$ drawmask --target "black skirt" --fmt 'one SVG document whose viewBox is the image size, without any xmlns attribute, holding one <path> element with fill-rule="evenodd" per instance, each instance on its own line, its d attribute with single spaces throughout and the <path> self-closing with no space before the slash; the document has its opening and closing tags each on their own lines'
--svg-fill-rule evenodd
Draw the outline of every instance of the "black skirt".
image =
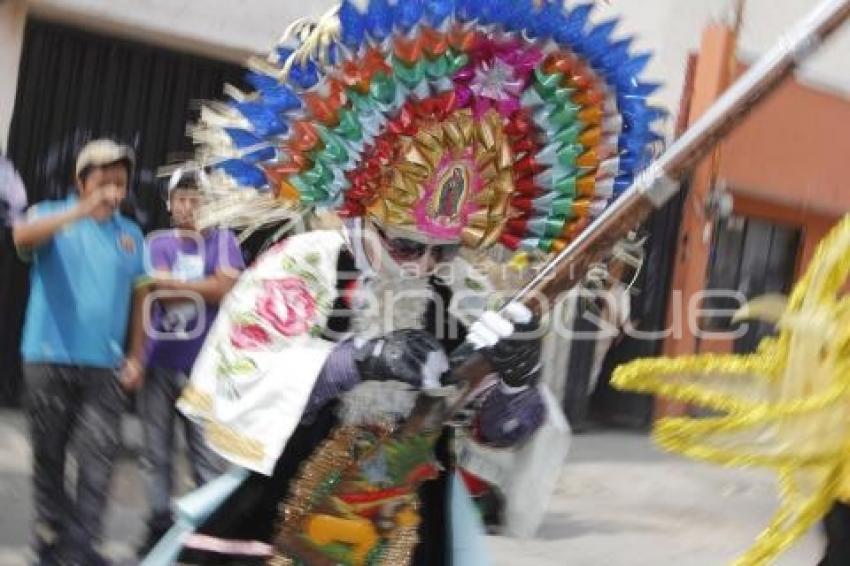
<svg viewBox="0 0 850 566">
<path fill-rule="evenodd" d="M 836 502 L 824 522 L 827 540 L 827 546 L 825 555 L 818 566 L 845 566 L 850 565 L 850 505 Z"/>
</svg>

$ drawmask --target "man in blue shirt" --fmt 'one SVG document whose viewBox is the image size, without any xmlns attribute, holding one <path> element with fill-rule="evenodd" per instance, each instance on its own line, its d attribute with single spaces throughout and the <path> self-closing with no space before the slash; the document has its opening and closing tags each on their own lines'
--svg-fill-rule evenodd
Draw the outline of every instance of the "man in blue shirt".
<svg viewBox="0 0 850 566">
<path fill-rule="evenodd" d="M 30 210 L 27 221 L 14 225 L 14 243 L 22 256 L 32 261 L 31 289 L 22 342 L 27 397 L 26 403 L 33 453 L 33 481 L 35 504 L 34 542 L 38 565 L 95 566 L 106 563 L 98 551 L 114 460 L 119 446 L 120 422 L 125 393 L 137 389 L 143 380 L 139 362 L 143 352 L 143 336 L 131 336 L 129 355 L 124 356 L 134 283 L 143 274 L 143 237 L 138 225 L 120 216 L 117 208 L 126 195 L 133 158 L 132 151 L 109 140 L 97 140 L 83 147 L 76 162 L 76 185 L 79 193 L 64 200 L 39 203 Z M 64 487 L 66 453 L 72 433 L 76 434 L 78 472 L 76 494 L 68 494 Z"/>
</svg>

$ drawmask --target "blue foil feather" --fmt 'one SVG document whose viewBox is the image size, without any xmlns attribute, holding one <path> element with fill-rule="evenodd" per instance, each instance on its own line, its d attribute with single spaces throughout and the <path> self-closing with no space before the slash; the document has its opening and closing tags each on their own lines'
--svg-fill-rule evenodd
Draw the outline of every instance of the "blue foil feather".
<svg viewBox="0 0 850 566">
<path fill-rule="evenodd" d="M 252 187 L 259 190 L 268 190 L 268 182 L 263 170 L 253 164 L 243 160 L 233 159 L 218 164 L 215 168 L 223 171 L 237 182 L 241 186 L 248 187 Z"/>
<path fill-rule="evenodd" d="M 252 71 L 248 71 L 244 77 L 245 81 L 257 91 L 263 91 L 274 88 L 280 84 L 275 78 L 265 74 Z"/>
<path fill-rule="evenodd" d="M 379 41 L 384 39 L 390 35 L 393 31 L 393 9 L 387 0 L 371 0 L 366 16 L 366 30 L 372 38 Z"/>
<path fill-rule="evenodd" d="M 354 6 L 350 0 L 343 0 L 338 13 L 338 18 L 341 25 L 341 42 L 350 49 L 354 50 L 364 42 L 366 29 L 364 16 Z"/>
<path fill-rule="evenodd" d="M 616 80 L 628 83 L 631 82 L 636 82 L 636 77 L 642 73 L 648 64 L 652 57 L 651 53 L 641 53 L 631 58 L 626 62 L 623 63 L 616 71 Z"/>
<path fill-rule="evenodd" d="M 560 43 L 572 46 L 578 45 L 583 38 L 585 29 L 594 6 L 592 3 L 587 3 L 578 6 L 569 12 L 564 24 L 555 34 L 556 40 Z"/>
<path fill-rule="evenodd" d="M 312 61 L 307 61 L 301 65 L 297 63 L 292 66 L 288 78 L 288 82 L 304 90 L 311 88 L 317 84 L 320 78 L 318 66 Z M 283 62 L 287 60 L 294 51 L 292 48 L 282 46 L 277 48 L 277 54 L 280 61 L 280 66 L 283 67 Z"/>
<path fill-rule="evenodd" d="M 606 50 L 589 57 L 593 66 L 601 68 L 606 75 L 610 75 L 621 65 L 630 59 L 630 48 L 633 40 L 631 37 L 613 42 Z"/>
<path fill-rule="evenodd" d="M 461 20 L 470 21 L 478 19 L 482 12 L 482 0 L 457 0 L 457 15 Z"/>
<path fill-rule="evenodd" d="M 293 92 L 288 88 L 279 84 L 276 88 L 261 91 L 263 103 L 270 107 L 276 112 L 281 114 L 301 108 L 301 99 Z"/>
<path fill-rule="evenodd" d="M 601 23 L 592 28 L 585 38 L 577 43 L 577 50 L 591 60 L 603 54 L 612 47 L 612 43 L 611 37 L 618 23 L 618 19 L 612 19 Z"/>
<path fill-rule="evenodd" d="M 283 135 L 288 131 L 288 126 L 273 109 L 260 102 L 252 101 L 250 102 L 234 103 L 233 106 L 243 117 L 251 123 L 254 133 L 259 136 L 264 137 Z"/>
<path fill-rule="evenodd" d="M 293 65 L 290 71 L 289 78 L 290 82 L 305 90 L 309 89 L 316 85 L 319 81 L 319 74 L 317 66 L 312 61 L 308 61 L 305 65 L 297 64 Z"/>
<path fill-rule="evenodd" d="M 661 83 L 653 82 L 642 82 L 638 81 L 629 91 L 630 95 L 642 97 L 649 97 L 656 93 L 661 87 Z"/>
<path fill-rule="evenodd" d="M 403 0 L 396 5 L 395 10 L 395 24 L 405 32 L 409 31 L 418 24 L 423 17 L 424 13 L 424 9 L 423 0 Z"/>
<path fill-rule="evenodd" d="M 445 20 L 454 14 L 456 4 L 455 0 L 425 0 L 424 4 L 426 18 L 432 26 L 437 27 L 441 25 Z"/>
<path fill-rule="evenodd" d="M 559 29 L 566 25 L 566 19 L 564 11 L 560 5 L 554 2 L 546 2 L 542 9 L 533 16 L 532 15 L 533 31 L 537 37 L 553 37 Z"/>
<path fill-rule="evenodd" d="M 266 143 L 264 139 L 244 130 L 233 128 L 225 128 L 225 132 L 231 140 L 234 146 L 238 149 L 243 150 L 258 145 Z M 277 155 L 277 150 L 273 147 L 263 147 L 243 156 L 243 159 L 254 162 L 273 160 Z"/>
<path fill-rule="evenodd" d="M 535 8 L 532 0 L 516 0 L 512 2 L 507 2 L 500 11 L 500 17 L 502 22 L 506 29 L 513 30 L 518 30 L 527 29 L 534 16 Z"/>
<path fill-rule="evenodd" d="M 479 5 L 479 20 L 485 24 L 491 24 L 496 23 L 500 20 L 498 15 L 501 7 L 499 0 L 480 0 Z"/>
</svg>

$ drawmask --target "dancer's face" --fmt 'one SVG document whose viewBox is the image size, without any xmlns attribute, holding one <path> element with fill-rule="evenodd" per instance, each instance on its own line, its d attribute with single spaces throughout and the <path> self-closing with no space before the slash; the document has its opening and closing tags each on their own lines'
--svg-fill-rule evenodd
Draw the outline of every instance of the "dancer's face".
<svg viewBox="0 0 850 566">
<path fill-rule="evenodd" d="M 428 244 L 402 237 L 393 237 L 374 223 L 367 221 L 367 228 L 364 232 L 364 246 L 375 270 L 391 273 L 401 272 L 408 276 L 414 277 L 427 276 L 433 272 L 439 263 L 451 260 L 456 252 L 457 246 Z M 394 265 L 381 265 L 390 261 Z"/>
</svg>

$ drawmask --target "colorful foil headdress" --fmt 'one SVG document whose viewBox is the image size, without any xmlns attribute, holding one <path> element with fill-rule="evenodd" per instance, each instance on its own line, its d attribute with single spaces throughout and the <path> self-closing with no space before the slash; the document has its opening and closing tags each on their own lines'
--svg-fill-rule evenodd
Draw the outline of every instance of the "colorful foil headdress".
<svg viewBox="0 0 850 566">
<path fill-rule="evenodd" d="M 631 53 L 632 38 L 613 39 L 617 20 L 591 24 L 592 2 L 567 9 L 562 3 L 530 0 L 372 0 L 364 13 L 348 0 L 314 23 L 296 22 L 287 33 L 297 39 L 291 47 L 279 46 L 266 60 L 254 60 L 246 79 L 256 91 L 248 95 L 230 87 L 231 101 L 207 106 L 193 132 L 201 144 L 199 162 L 212 165 L 217 207 L 236 191 L 240 207 L 251 207 L 253 221 L 262 222 L 260 201 L 272 208 L 330 207 L 347 217 L 368 216 L 390 231 L 431 242 L 460 242 L 472 249 L 499 243 L 511 249 L 558 251 L 631 184 L 661 138 L 652 126 L 664 113 L 646 102 L 659 85 L 638 79 L 651 55 Z"/>
</svg>

